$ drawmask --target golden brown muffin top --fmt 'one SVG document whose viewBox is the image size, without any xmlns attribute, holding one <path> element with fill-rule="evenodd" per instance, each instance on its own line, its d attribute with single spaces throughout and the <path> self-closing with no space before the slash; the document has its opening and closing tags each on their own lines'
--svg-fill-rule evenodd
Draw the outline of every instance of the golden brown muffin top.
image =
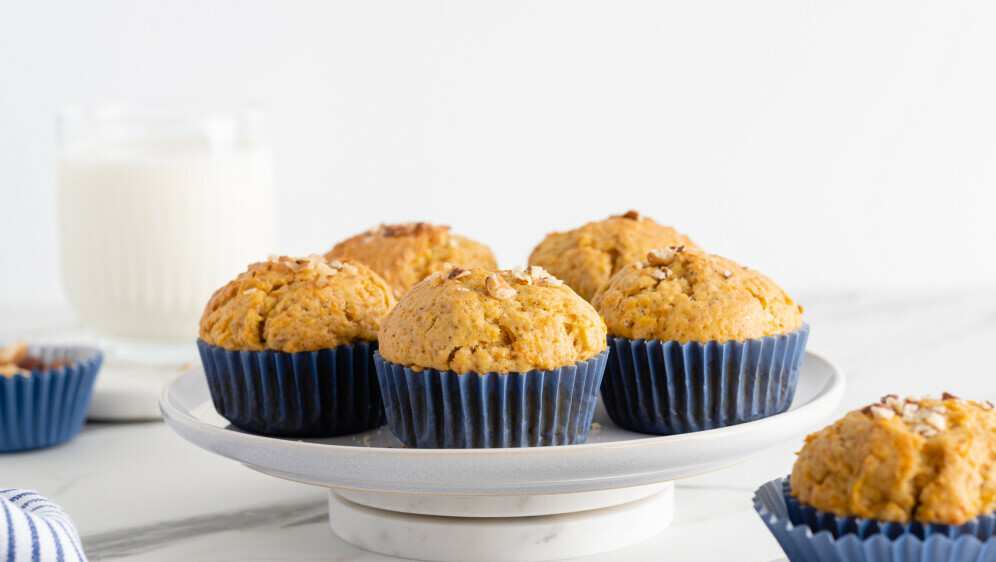
<svg viewBox="0 0 996 562">
<path fill-rule="evenodd" d="M 635 339 L 656 339 L 681 342 L 736 341 L 787 333 L 800 328 L 802 321 L 802 310 L 774 282 L 760 273 L 743 267 L 728 259 L 706 253 L 699 249 L 678 246 L 649 251 L 645 260 L 627 264 L 592 298 L 592 303 L 603 317 L 611 335 Z"/>
<path fill-rule="evenodd" d="M 529 264 L 542 266 L 564 281 L 586 300 L 591 300 L 598 289 L 626 264 L 640 260 L 652 249 L 675 245 L 697 247 L 690 239 L 670 227 L 663 226 L 636 211 L 629 211 L 623 215 L 610 217 L 604 220 L 589 223 L 570 231 L 551 233 L 534 249 L 529 258 Z"/>
<path fill-rule="evenodd" d="M 538 266 L 501 271 L 456 268 L 433 274 L 407 292 L 384 322 L 380 332 L 380 352 L 387 361 L 418 369 L 429 368 L 444 371 L 487 373 L 526 372 L 532 370 L 551 370 L 587 360 L 606 349 L 605 325 L 594 308 L 563 283 Z"/>
<path fill-rule="evenodd" d="M 790 480 L 792 492 L 802 503 L 839 516 L 853 516 L 906 523 L 912 519 L 920 522 L 959 525 L 996 509 L 996 412 L 990 402 L 976 403 L 945 394 L 943 398 L 901 399 L 894 395 L 883 397 L 879 403 L 849 413 L 839 421 L 809 436 L 794 466 Z"/>
<path fill-rule="evenodd" d="M 322 256 L 313 255 L 305 258 L 296 258 L 271 256 L 269 260 L 252 264 L 247 271 L 215 292 L 206 307 L 200 322 L 200 338 L 209 344 L 231 350 L 273 350 L 287 352 L 314 351 L 331 348 L 360 341 L 374 341 L 383 319 L 395 303 L 390 286 L 366 265 L 348 260 L 326 262 Z"/>
<path fill-rule="evenodd" d="M 334 248 L 325 255 L 327 259 L 351 259 L 364 263 L 379 274 L 395 289 L 394 294 L 398 298 L 414 285 L 432 273 L 443 270 L 445 263 L 463 267 L 482 267 L 493 270 L 496 266 L 494 255 L 487 246 L 461 236 L 450 233 L 450 227 L 419 222 L 380 226 L 336 244 Z"/>
</svg>

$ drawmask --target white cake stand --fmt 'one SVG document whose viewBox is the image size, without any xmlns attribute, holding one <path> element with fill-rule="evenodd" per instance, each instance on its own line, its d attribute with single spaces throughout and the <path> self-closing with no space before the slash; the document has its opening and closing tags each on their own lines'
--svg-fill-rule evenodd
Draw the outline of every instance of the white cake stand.
<svg viewBox="0 0 996 562">
<path fill-rule="evenodd" d="M 600 406 L 585 445 L 513 449 L 432 450 L 404 448 L 386 427 L 351 436 L 322 439 L 274 438 L 247 433 L 233 427 L 213 409 L 204 373 L 199 368 L 181 375 L 163 389 L 159 404 L 167 424 L 182 437 L 205 449 L 272 476 L 330 488 L 329 508 L 331 528 L 347 542 L 374 552 L 422 560 L 449 562 L 469 559 L 498 562 L 524 562 L 579 557 L 619 549 L 647 540 L 665 529 L 674 515 L 674 480 L 726 467 L 815 429 L 832 415 L 844 395 L 844 378 L 838 368 L 816 354 L 807 352 L 793 406 L 784 414 L 731 427 L 676 436 L 656 437 L 622 430 L 613 424 Z"/>
</svg>

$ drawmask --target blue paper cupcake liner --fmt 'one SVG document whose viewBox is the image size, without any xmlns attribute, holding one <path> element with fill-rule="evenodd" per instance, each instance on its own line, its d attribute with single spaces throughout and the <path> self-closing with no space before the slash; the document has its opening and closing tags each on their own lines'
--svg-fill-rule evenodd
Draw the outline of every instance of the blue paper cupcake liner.
<svg viewBox="0 0 996 562">
<path fill-rule="evenodd" d="M 791 495 L 789 480 L 785 479 L 783 483 L 783 494 L 790 520 L 796 525 L 807 524 L 815 533 L 826 530 L 832 533 L 835 538 L 848 534 L 855 534 L 862 538 L 866 538 L 876 534 L 881 534 L 893 539 L 905 534 L 911 534 L 922 539 L 934 534 L 940 534 L 953 538 L 968 534 L 984 541 L 996 534 L 996 516 L 991 514 L 977 517 L 961 525 L 925 524 L 914 521 L 904 523 L 848 516 L 840 517 L 800 503 L 798 499 Z"/>
<path fill-rule="evenodd" d="M 458 373 L 431 369 L 416 371 L 387 361 L 377 352 L 375 358 L 389 424 L 393 433 L 407 446 L 419 448 L 490 448 L 562 445 L 584 443 L 590 428 L 598 392 L 609 352 L 605 350 L 590 359 L 554 370 L 501 374 Z"/>
<path fill-rule="evenodd" d="M 93 391 L 94 383 L 103 358 L 100 351 L 94 348 L 70 346 L 40 346 L 29 348 L 29 353 L 39 358 L 46 364 L 56 361 L 71 361 L 71 364 L 53 369 L 34 371 L 29 375 L 0 376 L 0 452 L 23 451 L 51 446 L 67 441 L 79 432 L 85 421 Z"/>
<path fill-rule="evenodd" d="M 621 427 L 643 433 L 669 435 L 713 429 L 752 421 L 784 412 L 790 407 L 797 386 L 810 327 L 805 323 L 798 330 L 781 335 L 743 341 L 681 343 L 674 341 L 651 340 L 608 337 L 611 353 L 601 389 L 603 403 L 612 420 Z"/>
<path fill-rule="evenodd" d="M 362 342 L 316 351 L 289 353 L 268 350 L 262 352 L 229 350 L 210 345 L 199 339 L 198 346 L 214 405 L 219 414 L 241 429 L 262 434 L 285 436 L 335 436 L 361 432 L 381 426 L 385 421 L 380 389 L 373 364 L 373 354 L 377 348 L 377 342 L 368 343 Z"/>
<path fill-rule="evenodd" d="M 892 537 L 882 532 L 870 532 L 872 525 L 858 525 L 864 532 L 835 533 L 828 529 L 814 531 L 807 522 L 793 522 L 786 496 L 786 479 L 780 478 L 764 484 L 754 494 L 754 507 L 764 523 L 779 543 L 790 561 L 853 562 L 996 562 L 996 538 L 989 537 L 982 540 L 972 532 L 950 532 L 964 526 L 952 527 L 946 530 L 927 531 L 923 537 L 911 532 L 904 532 Z M 981 523 L 977 530 L 992 523 Z M 877 522 L 879 530 L 885 528 L 881 522 Z M 983 516 L 978 519 L 988 519 L 993 516 Z"/>
</svg>

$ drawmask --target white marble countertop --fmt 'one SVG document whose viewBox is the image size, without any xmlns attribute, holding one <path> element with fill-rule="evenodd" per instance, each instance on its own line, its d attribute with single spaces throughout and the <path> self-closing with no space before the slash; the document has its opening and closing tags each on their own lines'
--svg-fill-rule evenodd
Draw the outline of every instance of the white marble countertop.
<svg viewBox="0 0 996 562">
<path fill-rule="evenodd" d="M 72 442 L 48 450 L 0 456 L 0 485 L 35 489 L 62 506 L 76 521 L 88 556 L 94 560 L 328 560 L 375 562 L 395 559 L 362 551 L 339 540 L 328 527 L 326 490 L 268 477 L 200 449 L 180 439 L 161 422 L 88 424 Z M 878 291 L 801 295 L 812 330 L 810 347 L 835 362 L 847 375 L 848 388 L 841 413 L 886 394 L 939 394 L 941 390 L 976 399 L 996 399 L 996 373 L 984 354 L 996 336 L 996 294 L 989 288 L 913 294 Z M 738 466 L 677 482 L 677 520 L 657 538 L 629 549 L 583 559 L 587 562 L 671 560 L 767 562 L 784 558 L 780 548 L 761 523 L 750 504 L 754 489 L 765 481 L 788 473 L 801 442 L 782 445 Z M 0 340 L 23 336 L 32 339 L 61 337 L 78 329 L 67 312 L 58 309 L 8 308 L 0 316 Z M 724 540 L 709 540 L 720 533 Z"/>
</svg>

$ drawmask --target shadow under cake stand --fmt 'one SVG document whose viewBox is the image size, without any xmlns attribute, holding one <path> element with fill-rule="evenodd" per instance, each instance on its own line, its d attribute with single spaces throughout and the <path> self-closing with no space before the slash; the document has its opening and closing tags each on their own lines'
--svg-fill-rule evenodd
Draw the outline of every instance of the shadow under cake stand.
<svg viewBox="0 0 996 562">
<path fill-rule="evenodd" d="M 247 433 L 231 426 L 213 407 L 203 370 L 195 369 L 182 374 L 164 388 L 159 403 L 167 424 L 185 439 L 209 451 L 236 460 L 261 473 L 329 489 L 330 526 L 342 539 L 366 550 L 413 559 L 447 562 L 472 558 L 485 562 L 523 562 L 581 557 L 615 550 L 646 541 L 666 529 L 674 514 L 674 480 L 730 466 L 814 429 L 831 416 L 843 397 L 845 379 L 838 368 L 815 353 L 807 352 L 793 406 L 785 413 L 741 425 L 681 435 L 657 437 L 626 431 L 614 425 L 600 405 L 596 411 L 593 428 L 585 445 L 510 449 L 405 449 L 386 426 L 360 434 L 326 439 L 275 438 Z"/>
</svg>

